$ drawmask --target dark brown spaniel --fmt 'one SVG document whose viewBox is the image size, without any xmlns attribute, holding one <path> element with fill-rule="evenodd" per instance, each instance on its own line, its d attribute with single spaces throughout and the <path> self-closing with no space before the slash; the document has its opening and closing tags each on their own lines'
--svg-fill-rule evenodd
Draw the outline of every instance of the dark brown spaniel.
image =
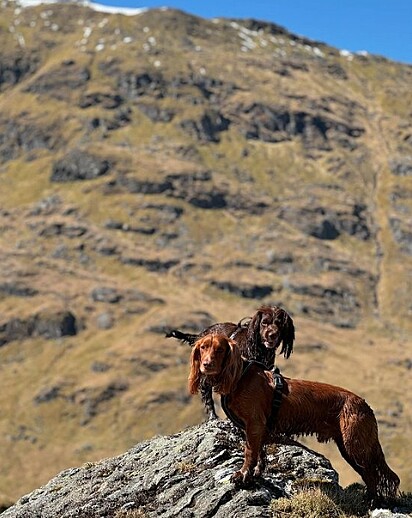
<svg viewBox="0 0 412 518">
<path fill-rule="evenodd" d="M 293 350 L 295 335 L 295 330 L 292 318 L 285 310 L 277 306 L 261 306 L 251 318 L 243 319 L 237 324 L 230 322 L 213 324 L 198 334 L 187 334 L 175 329 L 167 333 L 165 337 L 174 337 L 192 345 L 200 338 L 211 333 L 218 334 L 223 334 L 235 342 L 241 354 L 247 359 L 256 360 L 264 364 L 269 370 L 273 368 L 277 351 L 281 347 L 280 352 L 285 358 L 289 358 Z M 204 378 L 201 383 L 200 392 L 206 411 L 212 419 L 217 417 L 214 406 L 211 387 L 208 378 Z"/>
<path fill-rule="evenodd" d="M 375 503 L 382 500 L 395 497 L 399 487 L 399 478 L 387 465 L 378 437 L 378 428 L 374 413 L 364 399 L 346 389 L 323 383 L 287 378 L 283 378 L 283 385 L 280 391 L 281 403 L 274 420 L 272 412 L 276 392 L 273 372 L 265 369 L 261 364 L 244 360 L 237 345 L 224 335 L 207 335 L 196 342 L 192 350 L 189 383 L 190 393 L 195 394 L 199 389 L 202 377 L 206 376 L 216 392 L 224 396 L 228 415 L 235 416 L 237 422 L 241 423 L 246 435 L 245 453 L 243 466 L 233 474 L 232 479 L 236 484 L 245 485 L 255 476 L 260 476 L 264 468 L 264 444 L 273 442 L 276 434 L 291 436 L 315 434 L 320 442 L 334 441 L 343 457 L 362 478 L 366 485 L 369 498 Z"/>
</svg>

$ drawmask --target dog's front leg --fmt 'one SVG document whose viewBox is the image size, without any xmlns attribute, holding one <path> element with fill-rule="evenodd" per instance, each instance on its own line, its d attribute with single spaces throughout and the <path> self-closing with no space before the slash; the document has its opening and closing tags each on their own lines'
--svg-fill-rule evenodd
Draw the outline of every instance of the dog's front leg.
<svg viewBox="0 0 412 518">
<path fill-rule="evenodd" d="M 247 485 L 250 481 L 252 477 L 252 468 L 253 462 L 252 451 L 247 440 L 246 442 L 244 452 L 244 462 L 240 470 L 237 471 L 232 475 L 231 480 L 237 485 Z"/>
<path fill-rule="evenodd" d="M 244 452 L 244 462 L 240 470 L 236 471 L 231 478 L 234 483 L 238 485 L 247 485 L 252 480 L 253 476 L 259 476 L 263 470 L 264 460 L 264 454 L 262 450 L 264 428 L 254 423 L 255 424 L 246 428 L 246 440 Z"/>
<path fill-rule="evenodd" d="M 205 408 L 209 420 L 218 419 L 215 409 L 212 392 L 212 387 L 208 382 L 207 378 L 203 378 L 201 382 L 200 388 L 201 398 Z"/>
<path fill-rule="evenodd" d="M 254 476 L 257 477 L 261 476 L 261 475 L 265 469 L 266 465 L 266 453 L 264 447 L 262 447 L 260 453 L 257 463 L 254 469 Z"/>
</svg>

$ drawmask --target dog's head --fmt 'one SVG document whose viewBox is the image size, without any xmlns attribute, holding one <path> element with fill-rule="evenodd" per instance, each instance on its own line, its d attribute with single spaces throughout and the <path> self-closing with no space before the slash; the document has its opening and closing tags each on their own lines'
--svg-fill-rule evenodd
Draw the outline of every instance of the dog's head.
<svg viewBox="0 0 412 518">
<path fill-rule="evenodd" d="M 197 341 L 193 348 L 191 356 L 191 369 L 189 377 L 189 389 L 192 394 L 198 391 L 201 377 L 205 376 L 209 378 L 216 391 L 220 393 L 227 393 L 241 370 L 242 361 L 240 353 L 235 342 L 224 335 L 218 334 L 208 334 Z"/>
<path fill-rule="evenodd" d="M 271 349 L 275 350 L 282 344 L 281 352 L 288 359 L 293 349 L 293 345 L 295 334 L 293 321 L 289 314 L 282 308 L 275 306 L 262 306 L 256 312 L 249 325 L 254 340 L 256 345 L 260 344 L 267 349 Z"/>
</svg>

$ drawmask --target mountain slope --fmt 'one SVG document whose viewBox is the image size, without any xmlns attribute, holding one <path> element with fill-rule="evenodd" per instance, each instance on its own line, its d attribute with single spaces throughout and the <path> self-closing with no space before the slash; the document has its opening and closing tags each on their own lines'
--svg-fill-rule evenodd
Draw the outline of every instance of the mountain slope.
<svg viewBox="0 0 412 518">
<path fill-rule="evenodd" d="M 281 366 L 287 374 L 341 384 L 365 397 L 377 412 L 385 452 L 393 468 L 400 473 L 404 489 L 411 489 L 408 449 L 412 410 L 405 397 L 411 387 L 411 245 L 412 193 L 411 67 L 377 57 L 352 55 L 292 34 L 276 25 L 250 20 L 203 20 L 175 10 L 150 10 L 133 17 L 102 13 L 75 4 L 59 4 L 20 9 L 14 2 L 2 2 L 0 38 L 0 241 L 1 245 L 0 312 L 0 366 L 4 389 L 2 393 L 0 492 L 14 498 L 43 482 L 61 468 L 114 454 L 156 433 L 171 433 L 202 420 L 201 404 L 186 394 L 189 349 L 164 338 L 164 330 L 174 326 L 196 331 L 215 321 L 237 320 L 253 313 L 261 303 L 282 304 L 293 316 L 297 329 L 296 354 Z M 347 483 L 354 479 L 331 449 L 326 451 Z"/>
</svg>

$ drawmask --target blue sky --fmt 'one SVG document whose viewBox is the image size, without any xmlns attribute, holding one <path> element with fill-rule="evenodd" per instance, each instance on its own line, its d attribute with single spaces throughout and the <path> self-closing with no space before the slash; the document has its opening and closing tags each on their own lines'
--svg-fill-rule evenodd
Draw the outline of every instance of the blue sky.
<svg viewBox="0 0 412 518">
<path fill-rule="evenodd" d="M 192 0 L 167 0 L 163 1 L 149 0 L 93 0 L 96 2 L 107 5 L 129 7 L 174 7 L 205 18 L 221 17 L 248 18 L 271 21 L 283 26 L 294 33 L 327 43 L 340 49 L 359 51 L 365 50 L 371 53 L 382 55 L 395 60 L 412 64 L 412 0 L 243 0 Z"/>
</svg>

